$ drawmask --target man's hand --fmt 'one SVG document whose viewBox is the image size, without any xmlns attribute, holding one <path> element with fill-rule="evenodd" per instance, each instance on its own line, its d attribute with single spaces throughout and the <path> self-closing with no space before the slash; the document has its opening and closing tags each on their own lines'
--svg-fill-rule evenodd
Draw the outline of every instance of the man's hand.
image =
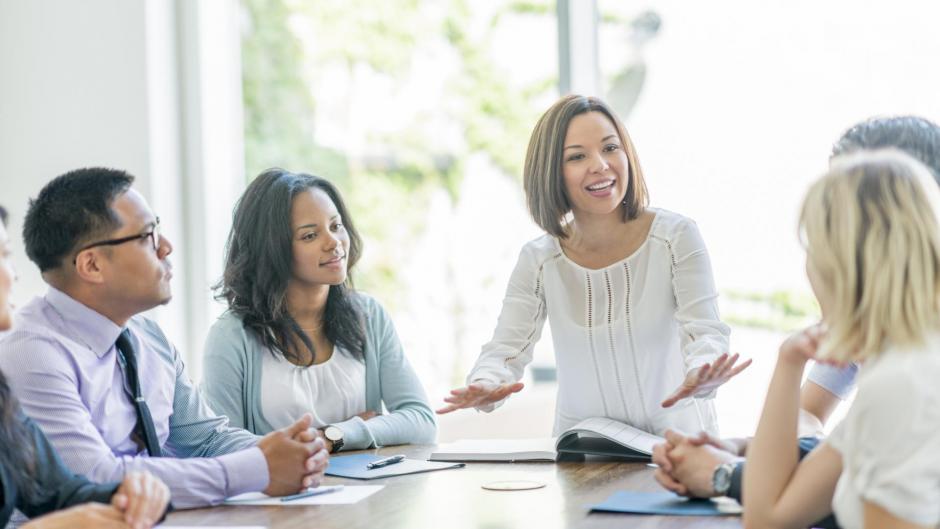
<svg viewBox="0 0 940 529">
<path fill-rule="evenodd" d="M 659 444 L 654 447 L 653 460 L 659 467 L 653 477 L 666 489 L 684 496 L 706 498 L 716 496 L 712 480 L 715 469 L 721 464 L 742 460 L 734 454 L 706 443 L 696 444 L 688 437 L 678 432 L 666 430 L 666 443 Z M 702 436 L 696 436 L 701 442 Z"/>
<path fill-rule="evenodd" d="M 668 441 L 654 445 L 652 456 L 652 460 L 658 467 L 654 473 L 654 477 L 659 484 L 668 490 L 680 495 L 687 496 L 688 492 L 686 487 L 672 477 L 671 473 L 673 469 L 672 462 L 669 458 L 668 453 L 675 447 Z"/>
<path fill-rule="evenodd" d="M 737 366 L 735 364 L 739 357 L 737 353 L 731 356 L 726 353 L 710 364 L 707 363 L 690 371 L 681 386 L 662 402 L 661 406 L 665 408 L 671 407 L 679 401 L 690 396 L 699 396 L 707 394 L 740 373 L 752 363 L 752 359 L 749 359 Z"/>
<path fill-rule="evenodd" d="M 124 519 L 128 525 L 134 529 L 148 529 L 154 526 L 163 516 L 170 498 L 169 488 L 159 479 L 147 472 L 129 472 L 126 476 L 112 498 L 111 505 L 124 513 Z"/>
<path fill-rule="evenodd" d="M 97 503 L 86 503 L 48 514 L 32 520 L 21 526 L 21 529 L 69 529 L 84 528 L 107 529 L 126 529 L 130 527 L 125 521 L 123 513 L 113 506 Z"/>
<path fill-rule="evenodd" d="M 521 391 L 524 386 L 521 382 L 501 384 L 480 381 L 472 383 L 465 387 L 451 390 L 450 395 L 443 400 L 449 404 L 437 410 L 436 413 L 441 414 L 449 413 L 460 409 L 473 408 L 499 402 L 511 394 Z"/>
<path fill-rule="evenodd" d="M 258 444 L 266 459 L 269 471 L 269 486 L 263 491 L 270 496 L 279 496 L 296 493 L 312 486 L 318 486 L 327 467 L 329 455 L 322 440 L 318 438 L 309 429 L 312 418 L 306 413 L 302 418 L 289 427 L 270 433 L 262 438 Z M 309 439 L 314 438 L 310 441 L 299 441 L 296 439 Z"/>
</svg>

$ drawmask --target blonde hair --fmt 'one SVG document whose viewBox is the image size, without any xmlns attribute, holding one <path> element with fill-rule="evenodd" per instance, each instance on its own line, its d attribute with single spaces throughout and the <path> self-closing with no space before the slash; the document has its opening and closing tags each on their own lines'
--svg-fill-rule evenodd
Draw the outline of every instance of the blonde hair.
<svg viewBox="0 0 940 529">
<path fill-rule="evenodd" d="M 607 105 L 597 98 L 575 95 L 569 95 L 560 99 L 549 108 L 538 121 L 531 135 L 525 159 L 523 180 L 528 210 L 535 223 L 551 235 L 564 239 L 569 235 L 565 219 L 572 208 L 570 200 L 565 189 L 562 167 L 564 143 L 570 121 L 577 115 L 594 111 L 604 114 L 615 127 L 629 163 L 628 187 L 622 207 L 624 221 L 637 218 L 648 205 L 648 193 L 640 164 L 632 141 L 621 121 Z"/>
<path fill-rule="evenodd" d="M 923 345 L 927 332 L 938 328 L 940 321 L 940 238 L 939 220 L 940 193 L 927 168 L 910 156 L 895 150 L 883 150 L 844 156 L 833 160 L 829 171 L 811 187 L 804 201 L 800 218 L 800 231 L 806 248 L 808 264 L 816 272 L 829 304 L 826 317 L 829 331 L 818 353 L 820 357 L 842 362 L 866 360 L 879 354 L 890 344 L 898 347 Z"/>
</svg>

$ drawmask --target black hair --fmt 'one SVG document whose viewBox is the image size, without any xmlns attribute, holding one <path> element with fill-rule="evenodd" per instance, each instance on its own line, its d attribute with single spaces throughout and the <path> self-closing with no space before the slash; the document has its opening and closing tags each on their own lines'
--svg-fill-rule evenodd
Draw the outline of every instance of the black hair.
<svg viewBox="0 0 940 529">
<path fill-rule="evenodd" d="M 899 116 L 871 118 L 855 125 L 845 132 L 833 146 L 832 157 L 861 150 L 873 150 L 893 147 L 905 152 L 927 166 L 935 179 L 940 185 L 940 126 L 924 118 L 916 116 Z"/>
<path fill-rule="evenodd" d="M 318 189 L 326 193 L 338 210 L 350 240 L 347 256 L 347 280 L 342 284 L 330 286 L 323 321 L 324 335 L 334 344 L 340 345 L 359 359 L 363 359 L 366 341 L 363 317 L 354 297 L 352 271 L 361 254 L 362 242 L 338 189 L 326 179 L 308 174 L 291 172 L 273 167 L 261 173 L 248 187 L 236 205 L 231 230 L 226 247 L 225 266 L 222 280 L 214 286 L 217 299 L 224 299 L 233 313 L 242 319 L 244 327 L 257 335 L 265 347 L 298 365 L 302 358 L 291 349 L 292 338 L 299 339 L 310 351 L 312 364 L 314 351 L 312 342 L 289 313 L 287 305 L 287 289 L 292 270 L 292 236 L 290 212 L 293 198 L 307 189 Z"/>
<path fill-rule="evenodd" d="M 3 471 L 3 475 L 11 481 L 22 498 L 33 499 L 39 498 L 41 494 L 36 478 L 35 456 L 32 439 L 24 425 L 17 403 L 2 372 L 0 372 L 0 444 L 3 448 L 0 452 L 0 467 Z M 0 205 L 0 221 L 5 225 L 8 219 L 7 211 Z"/>
<path fill-rule="evenodd" d="M 57 177 L 44 186 L 37 198 L 30 201 L 24 224 L 23 235 L 27 256 L 43 272 L 60 267 L 65 257 L 71 254 L 80 244 L 89 242 L 91 238 L 104 236 L 121 226 L 120 221 L 111 207 L 116 197 L 129 189 L 135 178 L 122 170 L 95 167 L 74 170 Z"/>
</svg>

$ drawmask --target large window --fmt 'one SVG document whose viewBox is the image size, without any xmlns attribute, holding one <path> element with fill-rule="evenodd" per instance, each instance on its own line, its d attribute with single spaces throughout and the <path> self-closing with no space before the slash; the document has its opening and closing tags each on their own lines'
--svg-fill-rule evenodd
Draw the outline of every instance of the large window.
<svg viewBox="0 0 940 529">
<path fill-rule="evenodd" d="M 509 275 L 522 244 L 540 234 L 525 214 L 521 186 L 521 168 L 528 136 L 538 116 L 559 94 L 559 22 L 554 1 L 471 0 L 244 0 L 243 58 L 247 172 L 249 178 L 272 165 L 332 178 L 341 187 L 366 238 L 366 254 L 356 273 L 357 287 L 374 295 L 391 311 L 407 352 L 436 403 L 447 388 L 460 383 L 492 330 Z M 803 255 L 795 233 L 797 208 L 808 183 L 825 169 L 830 145 L 850 124 L 873 115 L 913 113 L 940 121 L 940 70 L 934 66 L 940 47 L 934 26 L 940 15 L 933 2 L 750 2 L 746 0 L 625 2 L 617 0 L 569 1 L 570 9 L 594 10 L 596 20 L 568 35 L 576 39 L 596 39 L 596 54 L 567 56 L 581 73 L 587 60 L 598 82 L 569 78 L 570 86 L 592 86 L 617 109 L 632 132 L 655 204 L 696 219 L 711 253 L 723 316 L 733 326 L 732 349 L 758 360 L 745 376 L 718 392 L 723 433 L 745 435 L 753 430 L 778 343 L 786 333 L 819 316 L 803 273 Z M 527 420 L 506 422 L 503 435 L 546 434 L 551 426 L 553 384 L 536 382 L 498 413 L 516 413 Z M 537 372 L 551 379 L 551 338 L 546 331 L 536 352 Z M 470 432 L 450 423 L 442 439 Z M 471 425 L 477 418 L 466 413 L 461 419 Z"/>
<path fill-rule="evenodd" d="M 392 0 L 387 2 L 348 0 L 329 1 L 251 0 L 244 3 L 247 20 L 243 46 L 247 165 L 249 178 L 270 165 L 327 176 L 339 185 L 365 238 L 365 255 L 355 275 L 357 287 L 377 297 L 391 312 L 406 350 L 435 402 L 451 386 L 462 383 L 483 342 L 490 337 L 508 277 L 523 242 L 538 235 L 524 209 L 521 188 L 521 167 L 530 128 L 541 111 L 557 97 L 557 40 L 553 2 Z"/>
</svg>

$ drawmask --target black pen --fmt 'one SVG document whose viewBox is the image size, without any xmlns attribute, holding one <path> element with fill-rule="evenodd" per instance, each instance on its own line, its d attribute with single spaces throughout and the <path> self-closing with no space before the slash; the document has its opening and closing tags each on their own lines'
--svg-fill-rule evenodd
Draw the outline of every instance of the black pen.
<svg viewBox="0 0 940 529">
<path fill-rule="evenodd" d="M 366 467 L 369 470 L 380 468 L 394 464 L 400 463 L 405 459 L 405 455 L 397 455 L 386 458 L 378 460 L 367 464 Z"/>
</svg>

